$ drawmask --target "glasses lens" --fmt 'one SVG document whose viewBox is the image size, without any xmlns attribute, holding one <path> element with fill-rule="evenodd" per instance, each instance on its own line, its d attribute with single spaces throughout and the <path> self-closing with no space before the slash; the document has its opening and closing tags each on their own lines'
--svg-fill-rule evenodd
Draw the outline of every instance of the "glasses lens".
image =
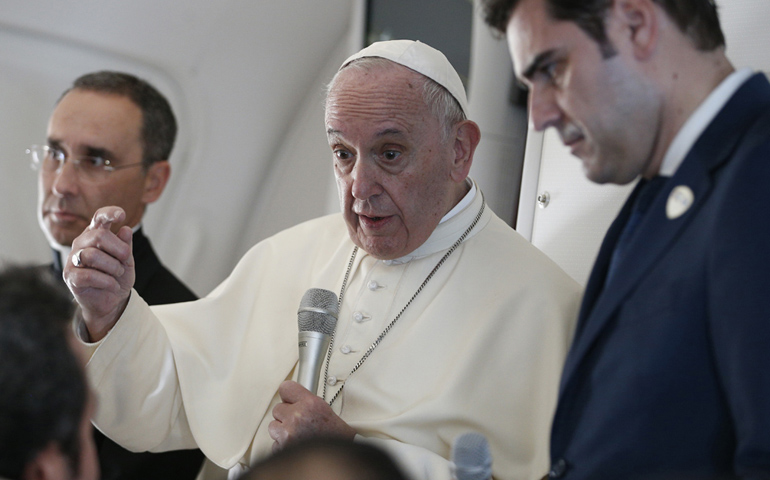
<svg viewBox="0 0 770 480">
<path fill-rule="evenodd" d="M 69 157 L 62 150 L 45 145 L 34 145 L 25 151 L 30 155 L 32 168 L 46 174 L 54 174 L 58 172 L 66 161 L 69 161 L 75 169 L 79 178 L 85 181 L 97 183 L 106 180 L 112 171 L 118 169 L 142 165 L 142 162 L 124 166 L 113 167 L 108 160 L 100 156 L 90 156 L 86 155 Z"/>
<path fill-rule="evenodd" d="M 77 164 L 81 177 L 85 180 L 91 182 L 99 182 L 104 180 L 108 177 L 109 172 L 106 168 L 107 162 L 102 157 L 94 156 L 83 156 L 77 159 Z"/>
<path fill-rule="evenodd" d="M 44 146 L 41 150 L 39 154 L 39 161 L 42 166 L 43 170 L 51 172 L 56 171 L 64 160 L 64 155 L 59 151 L 50 147 Z"/>
<path fill-rule="evenodd" d="M 58 161 L 54 156 L 54 152 L 49 147 L 45 146 L 34 145 L 25 151 L 30 155 L 33 169 L 47 170 L 51 169 L 55 171 L 58 167 Z"/>
</svg>

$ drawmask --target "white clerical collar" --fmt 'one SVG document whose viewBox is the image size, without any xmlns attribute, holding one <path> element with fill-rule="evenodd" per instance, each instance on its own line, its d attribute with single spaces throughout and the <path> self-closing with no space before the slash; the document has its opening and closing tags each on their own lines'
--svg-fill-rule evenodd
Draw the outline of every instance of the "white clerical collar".
<svg viewBox="0 0 770 480">
<path fill-rule="evenodd" d="M 443 223 L 454 217 L 457 213 L 461 211 L 472 202 L 476 194 L 477 189 L 474 181 L 473 181 L 468 177 L 465 181 L 470 188 L 467 194 L 462 198 L 460 202 L 456 205 L 440 220 L 439 224 Z"/>
<path fill-rule="evenodd" d="M 382 261 L 387 265 L 394 265 L 406 263 L 414 259 L 424 257 L 450 248 L 470 225 L 480 210 L 484 200 L 476 183 L 469 178 L 470 190 L 456 206 L 446 214 L 430 236 L 423 244 L 408 255 L 395 259 Z M 482 228 L 484 221 L 480 221 L 476 228 L 474 228 L 466 238 L 470 238 Z M 483 218 L 489 218 L 487 209 Z"/>
<path fill-rule="evenodd" d="M 725 79 L 719 85 L 693 113 L 678 132 L 668 149 L 661 165 L 659 176 L 672 176 L 683 162 L 685 157 L 697 140 L 714 118 L 738 89 L 754 72 L 749 68 L 743 68 L 732 73 Z"/>
</svg>

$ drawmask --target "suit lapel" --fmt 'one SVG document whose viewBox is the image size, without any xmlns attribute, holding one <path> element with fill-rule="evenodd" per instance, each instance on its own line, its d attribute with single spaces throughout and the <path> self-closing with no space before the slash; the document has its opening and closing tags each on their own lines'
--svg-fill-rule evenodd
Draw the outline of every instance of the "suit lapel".
<svg viewBox="0 0 770 480">
<path fill-rule="evenodd" d="M 580 335 L 585 324 L 585 319 L 594 308 L 595 304 L 602 292 L 612 255 L 616 244 L 631 213 L 634 202 L 639 192 L 640 186 L 638 185 L 631 193 L 615 219 L 608 229 L 597 256 L 595 263 L 588 280 L 584 294 L 578 317 L 579 320 L 576 333 L 576 337 Z"/>
<path fill-rule="evenodd" d="M 765 77 L 760 74 L 749 79 L 732 97 L 699 138 L 675 174 L 662 189 L 637 229 L 634 238 L 628 246 L 628 255 L 618 267 L 618 271 L 611 283 L 604 288 L 604 281 L 611 252 L 630 212 L 631 203 L 638 192 L 637 186 L 608 232 L 589 280 L 580 313 L 576 337 L 565 364 L 560 392 L 560 397 L 564 395 L 575 376 L 575 372 L 602 332 L 616 315 L 617 310 L 649 271 L 669 248 L 701 208 L 708 197 L 712 188 L 711 171 L 728 160 L 739 144 L 742 137 L 764 108 L 756 99 L 760 92 L 767 96 L 770 90 Z M 678 218 L 668 219 L 666 215 L 666 204 L 673 189 L 678 186 L 688 186 L 695 196 L 692 206 Z"/>
</svg>

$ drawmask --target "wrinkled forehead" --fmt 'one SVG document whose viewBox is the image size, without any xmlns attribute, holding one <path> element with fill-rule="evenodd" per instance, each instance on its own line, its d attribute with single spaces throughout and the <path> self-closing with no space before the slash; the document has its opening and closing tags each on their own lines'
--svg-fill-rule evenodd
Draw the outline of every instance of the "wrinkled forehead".
<svg viewBox="0 0 770 480">
<path fill-rule="evenodd" d="M 364 61 L 360 64 L 352 64 L 339 71 L 330 86 L 326 102 L 326 113 L 327 119 L 343 112 L 354 113 L 375 109 L 391 115 L 400 112 L 414 112 L 427 107 L 423 94 L 425 86 L 426 77 L 410 69 L 384 59 L 375 59 L 382 62 L 368 62 Z"/>
<path fill-rule="evenodd" d="M 375 57 L 366 57 L 354 60 L 341 68 L 334 77 L 328 88 L 329 97 L 333 94 L 344 94 L 345 91 L 359 87 L 375 90 L 390 89 L 406 89 L 406 92 L 415 91 L 423 87 L 428 78 L 422 74 L 402 65 L 383 58 Z"/>
</svg>

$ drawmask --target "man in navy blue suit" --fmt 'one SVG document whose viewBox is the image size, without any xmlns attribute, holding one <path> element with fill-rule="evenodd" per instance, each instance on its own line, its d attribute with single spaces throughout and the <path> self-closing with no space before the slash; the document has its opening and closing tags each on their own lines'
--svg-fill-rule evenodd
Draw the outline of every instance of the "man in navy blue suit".
<svg viewBox="0 0 770 480">
<path fill-rule="evenodd" d="M 584 479 L 619 478 L 770 478 L 770 195 L 770 85 L 765 75 L 732 68 L 727 56 L 714 0 L 485 0 L 487 22 L 506 34 L 517 77 L 529 88 L 531 121 L 538 130 L 554 127 L 593 181 L 624 184 L 643 177 L 607 233 L 586 288 L 576 336 L 564 368 L 551 436 L 552 478 Z"/>
</svg>

